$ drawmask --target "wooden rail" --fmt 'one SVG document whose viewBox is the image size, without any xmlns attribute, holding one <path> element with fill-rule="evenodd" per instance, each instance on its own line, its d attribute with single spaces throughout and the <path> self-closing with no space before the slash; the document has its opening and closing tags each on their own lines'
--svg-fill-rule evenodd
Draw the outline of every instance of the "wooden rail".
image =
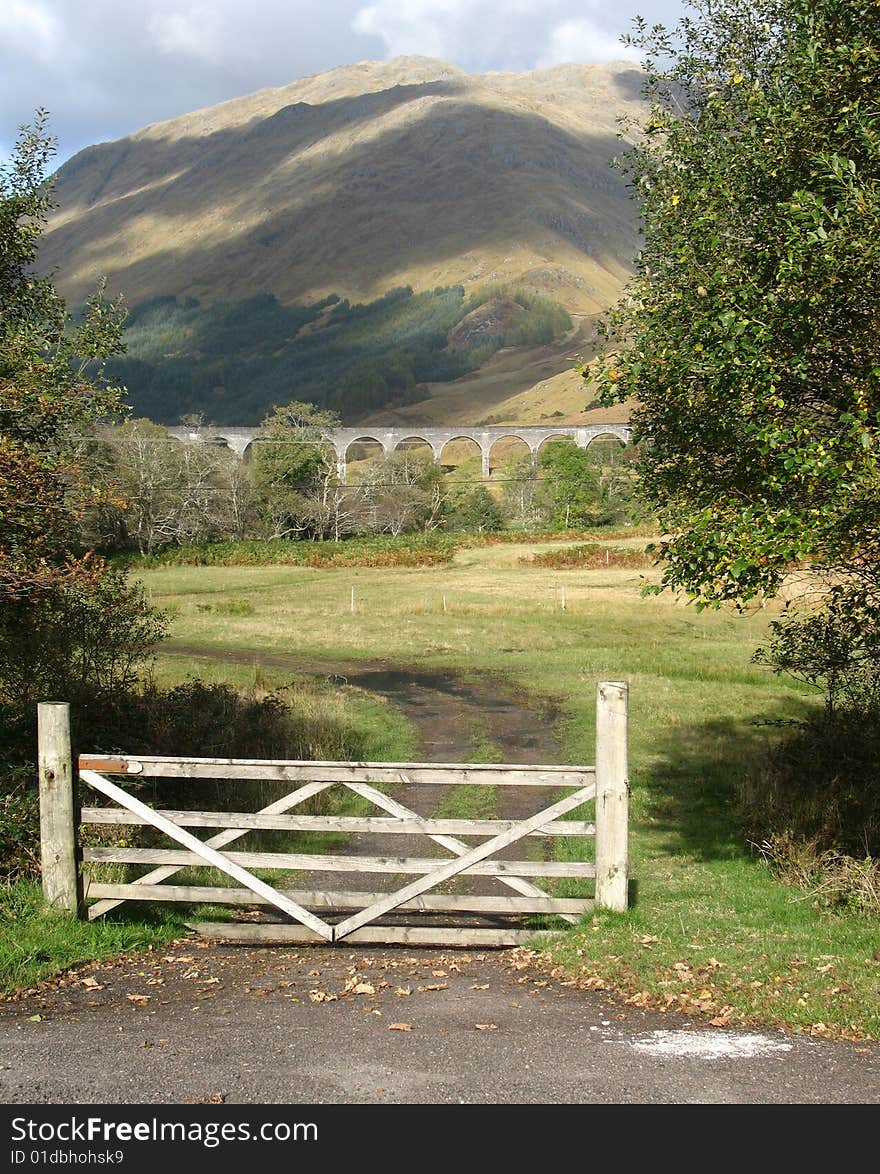
<svg viewBox="0 0 880 1174">
<path fill-rule="evenodd" d="M 628 880 L 627 685 L 603 681 L 597 691 L 596 767 L 499 764 L 327 762 L 86 754 L 78 759 L 79 779 L 114 805 L 83 807 L 77 816 L 66 703 L 42 703 L 38 711 L 44 896 L 52 908 L 69 913 L 86 912 L 90 919 L 102 916 L 126 900 L 159 900 L 190 904 L 221 903 L 272 908 L 286 920 L 273 925 L 195 925 L 200 931 L 256 940 L 508 944 L 535 936 L 535 930 L 517 929 L 512 919 L 539 914 L 574 922 L 592 908 L 626 909 Z M 420 815 L 387 791 L 440 785 L 515 787 L 549 791 L 545 807 L 522 819 L 454 819 Z M 292 785 L 294 790 L 255 812 L 151 807 L 122 786 L 126 779 L 207 779 L 239 784 L 257 781 Z M 329 832 L 341 836 L 423 836 L 446 851 L 446 857 L 399 854 L 296 851 L 295 841 L 289 851 L 228 851 L 226 847 L 251 832 Z M 152 827 L 173 842 L 173 847 L 78 846 L 78 823 L 99 827 Z M 510 858 L 515 845 L 546 836 L 595 839 L 595 861 Z M 334 815 L 303 813 L 302 804 L 330 788 L 342 787 L 375 805 L 378 815 Z M 595 897 L 558 897 L 532 882 L 566 877 L 595 879 Z M 334 874 L 383 875 L 391 889 L 337 888 L 314 882 L 321 874 Z M 123 883 L 97 880 L 86 866 L 83 894 L 80 866 L 115 864 L 148 868 L 145 874 Z M 164 884 L 182 869 L 209 867 L 227 875 L 236 885 Z M 472 876 L 508 890 L 507 894 L 431 891 Z M 264 880 L 252 870 L 299 874 L 293 885 Z M 572 818 L 586 803 L 595 804 L 594 819 Z M 490 926 L 460 924 L 468 915 L 490 920 Z M 200 840 L 190 829 L 222 829 Z M 439 917 L 454 918 L 456 924 L 426 925 Z"/>
</svg>

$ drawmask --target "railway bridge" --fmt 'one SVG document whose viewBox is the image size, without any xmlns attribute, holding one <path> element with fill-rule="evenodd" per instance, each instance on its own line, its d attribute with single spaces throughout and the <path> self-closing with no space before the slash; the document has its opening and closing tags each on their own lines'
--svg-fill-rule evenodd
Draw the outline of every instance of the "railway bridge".
<svg viewBox="0 0 880 1174">
<path fill-rule="evenodd" d="M 540 448 L 548 440 L 558 437 L 570 437 L 580 447 L 585 449 L 597 439 L 613 438 L 625 445 L 631 440 L 632 431 L 627 422 L 589 425 L 527 425 L 428 427 L 417 426 L 401 427 L 369 426 L 342 427 L 327 433 L 326 438 L 335 451 L 340 480 L 345 481 L 349 448 L 354 444 L 371 441 L 379 444 L 384 455 L 389 456 L 404 442 L 421 441 L 430 447 L 437 462 L 441 463 L 444 448 L 452 441 L 469 440 L 477 445 L 481 453 L 482 471 L 485 478 L 490 475 L 492 449 L 500 440 L 514 438 L 522 441 L 528 448 L 533 460 L 537 459 Z M 244 460 L 252 445 L 259 442 L 260 429 L 256 428 L 220 427 L 195 431 L 184 426 L 167 429 L 172 436 L 186 443 L 210 443 L 226 445 Z"/>
</svg>

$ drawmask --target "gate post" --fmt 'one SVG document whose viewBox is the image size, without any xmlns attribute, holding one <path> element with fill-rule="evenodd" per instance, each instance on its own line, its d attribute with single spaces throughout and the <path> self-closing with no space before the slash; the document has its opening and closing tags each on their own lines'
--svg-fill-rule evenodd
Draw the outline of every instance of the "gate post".
<svg viewBox="0 0 880 1174">
<path fill-rule="evenodd" d="M 42 886 L 44 899 L 51 911 L 76 915 L 80 906 L 80 887 L 77 864 L 75 803 L 69 715 L 69 704 L 65 702 L 47 702 L 38 704 L 38 750 Z"/>
<path fill-rule="evenodd" d="M 628 686 L 626 682 L 599 682 L 597 693 L 596 754 L 596 868 L 595 907 L 624 912 L 628 906 L 628 807 L 629 791 L 627 750 Z"/>
</svg>

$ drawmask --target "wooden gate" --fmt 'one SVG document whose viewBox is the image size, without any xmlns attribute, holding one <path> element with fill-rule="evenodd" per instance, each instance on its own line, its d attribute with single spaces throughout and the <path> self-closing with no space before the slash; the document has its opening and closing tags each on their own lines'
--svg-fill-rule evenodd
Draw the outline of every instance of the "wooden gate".
<svg viewBox="0 0 880 1174">
<path fill-rule="evenodd" d="M 442 944 L 481 946 L 518 944 L 537 935 L 522 919 L 541 914 L 574 922 L 595 906 L 621 910 L 627 905 L 627 686 L 618 682 L 598 686 L 596 764 L 590 767 L 250 760 L 89 754 L 78 758 L 79 779 L 106 800 L 101 806 L 83 806 L 76 820 L 66 703 L 45 703 L 39 707 L 41 812 L 44 895 L 51 904 L 95 919 L 128 900 L 263 906 L 274 922 L 194 922 L 191 926 L 207 936 L 259 941 Z M 293 788 L 257 811 L 167 809 L 149 805 L 119 784 L 125 779 L 211 780 L 217 788 L 231 787 L 236 802 L 253 782 Z M 464 786 L 524 789 L 544 796 L 535 812 L 512 819 L 451 819 L 419 814 L 410 796 Z M 359 851 L 229 851 L 227 846 L 253 832 L 331 834 L 346 840 L 376 837 L 380 848 L 403 837 L 425 837 L 435 855 L 363 854 Z M 78 825 L 150 827 L 174 843 L 172 847 L 79 844 Z M 304 805 L 339 787 L 374 806 L 375 815 L 303 812 Z M 594 842 L 596 853 L 566 851 L 570 859 L 541 859 L 537 850 L 510 857 L 513 846 L 552 844 L 559 837 L 583 845 Z M 182 869 L 216 869 L 236 885 L 169 883 Z M 313 879 L 330 873 L 382 879 L 387 887 L 352 889 Z M 122 882 L 101 881 L 93 874 L 106 864 L 147 867 L 141 876 Z M 594 896 L 558 896 L 549 890 L 563 878 L 594 881 Z M 287 888 L 256 873 L 297 874 L 298 888 Z M 465 878 L 478 878 L 484 892 L 458 892 Z M 201 840 L 191 829 L 222 829 Z M 574 818 L 589 803 L 594 819 Z"/>
</svg>

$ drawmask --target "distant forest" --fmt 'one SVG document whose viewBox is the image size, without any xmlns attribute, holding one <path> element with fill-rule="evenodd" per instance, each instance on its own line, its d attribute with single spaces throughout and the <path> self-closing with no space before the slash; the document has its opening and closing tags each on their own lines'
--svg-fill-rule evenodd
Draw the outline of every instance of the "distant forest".
<svg viewBox="0 0 880 1174">
<path fill-rule="evenodd" d="M 110 376 L 128 388 L 128 399 L 135 414 L 172 426 L 184 415 L 197 414 L 214 424 L 258 425 L 275 404 L 297 399 L 334 411 L 347 423 L 383 407 L 404 405 L 424 398 L 418 384 L 451 381 L 481 366 L 502 346 L 543 346 L 571 329 L 571 318 L 561 306 L 537 294 L 514 287 L 492 286 L 466 298 L 462 285 L 453 285 L 415 294 L 410 286 L 394 288 L 372 303 L 354 304 L 335 295 L 309 305 L 281 305 L 270 292 L 239 301 L 203 304 L 195 299 L 160 295 L 132 306 L 125 328 L 126 354 L 109 363 Z M 482 328 L 464 332 L 464 339 L 450 344 L 450 334 L 473 310 L 507 300 L 517 312 L 493 328 L 491 312 Z"/>
</svg>

